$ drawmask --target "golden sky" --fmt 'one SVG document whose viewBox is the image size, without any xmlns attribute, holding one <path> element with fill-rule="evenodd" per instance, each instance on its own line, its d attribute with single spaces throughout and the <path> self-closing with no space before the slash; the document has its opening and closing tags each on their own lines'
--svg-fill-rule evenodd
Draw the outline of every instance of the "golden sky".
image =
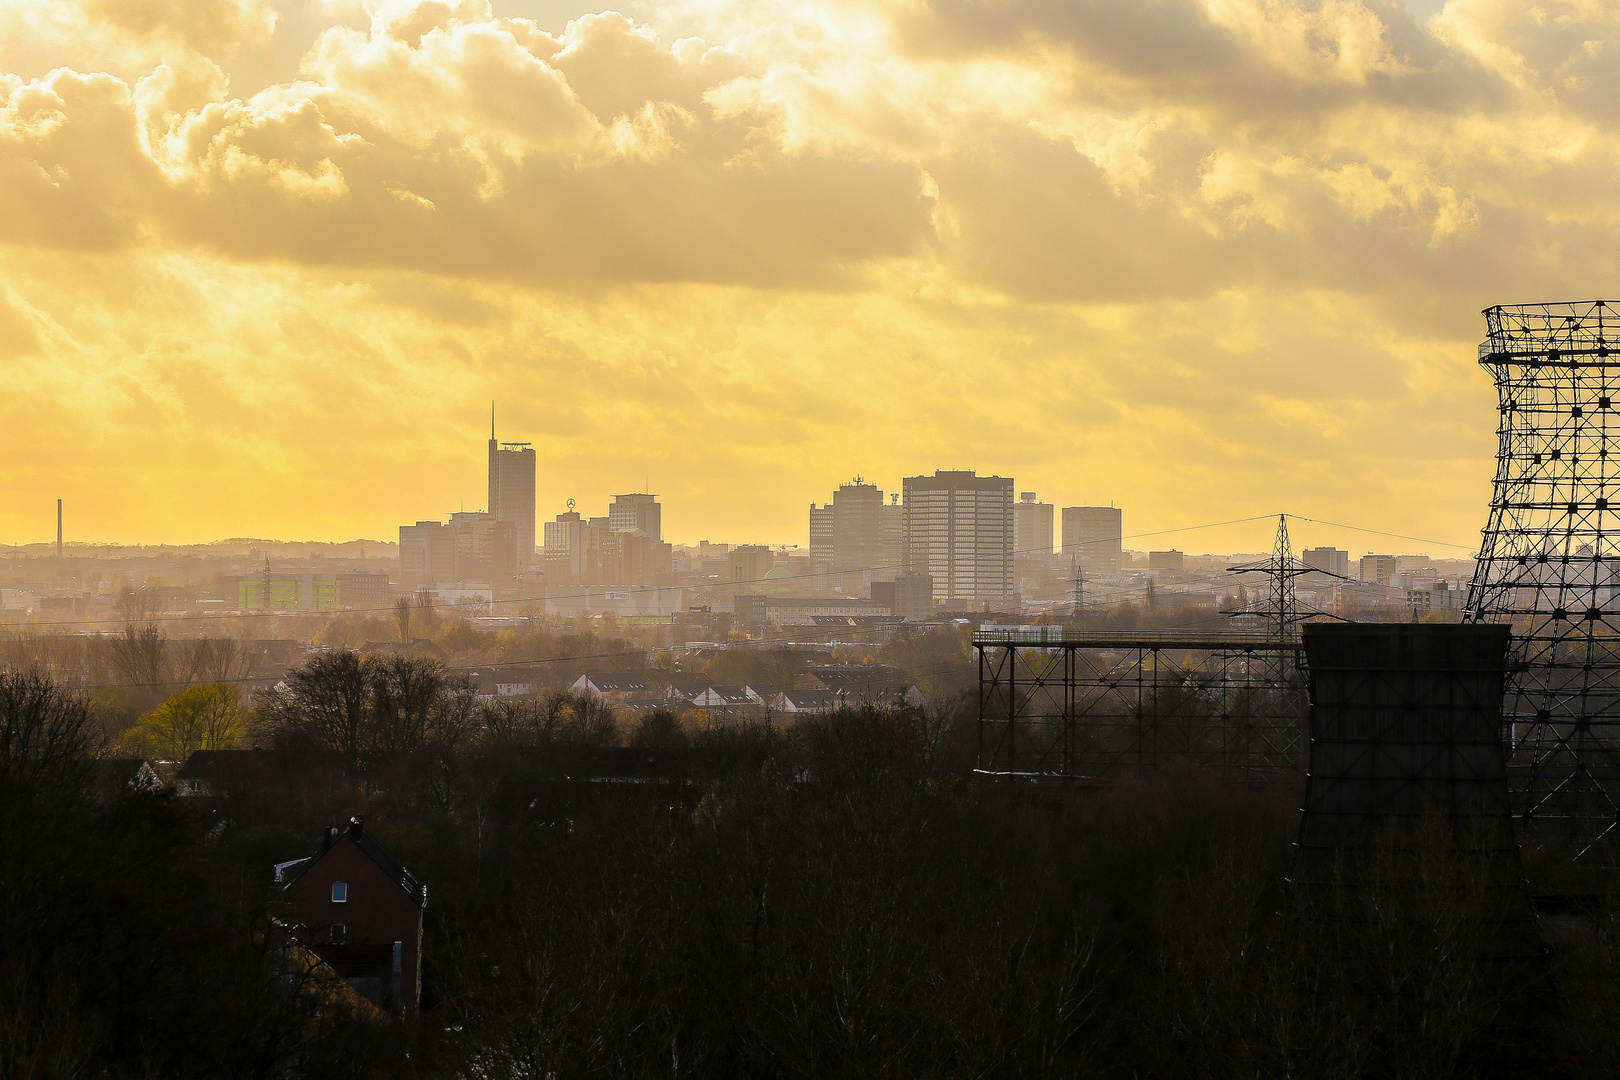
<svg viewBox="0 0 1620 1080">
<path fill-rule="evenodd" d="M 499 400 L 501 436 L 537 445 L 541 517 L 648 485 L 663 498 L 666 539 L 805 543 L 807 505 L 857 473 L 891 491 L 902 475 L 960 466 L 1009 475 L 1050 502 L 1123 505 L 1127 534 L 1279 511 L 1469 543 L 1483 522 L 1495 443 L 1494 393 L 1474 357 L 1487 304 L 1614 296 L 1620 219 L 1620 5 L 1595 1 L 1453 0 L 1434 13 L 1385 0 L 672 0 L 601 12 L 556 0 L 0 0 L 0 543 L 46 540 L 65 497 L 71 538 L 118 541 L 391 537 L 399 523 L 483 506 L 488 401 Z M 1264 545 L 1265 524 L 1247 533 L 1136 544 L 1219 551 Z M 1308 529 L 1297 538 L 1363 549 L 1415 546 Z"/>
</svg>

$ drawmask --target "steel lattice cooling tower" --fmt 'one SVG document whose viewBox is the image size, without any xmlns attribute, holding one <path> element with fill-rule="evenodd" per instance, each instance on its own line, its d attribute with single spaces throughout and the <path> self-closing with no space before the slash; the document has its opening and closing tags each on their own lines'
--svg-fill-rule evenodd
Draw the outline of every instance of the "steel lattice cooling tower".
<svg viewBox="0 0 1620 1080">
<path fill-rule="evenodd" d="M 1480 347 L 1480 363 L 1492 374 L 1500 394 L 1499 450 L 1490 513 L 1467 603 L 1468 622 L 1511 622 L 1515 641 L 1504 707 L 1515 812 L 1528 830 L 1573 842 L 1575 855 L 1589 853 L 1596 842 L 1620 840 L 1620 601 L 1620 503 L 1610 504 L 1620 494 L 1611 436 L 1620 436 L 1620 359 L 1609 339 L 1620 336 L 1620 313 L 1605 301 L 1493 307 L 1485 311 L 1489 337 Z"/>
</svg>

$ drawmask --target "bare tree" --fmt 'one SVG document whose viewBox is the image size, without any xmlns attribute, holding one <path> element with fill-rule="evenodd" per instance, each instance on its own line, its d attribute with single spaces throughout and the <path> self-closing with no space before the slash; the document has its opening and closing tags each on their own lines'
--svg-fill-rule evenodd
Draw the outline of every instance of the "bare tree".
<svg viewBox="0 0 1620 1080">
<path fill-rule="evenodd" d="M 442 700 L 450 686 L 443 664 L 431 657 L 396 655 L 369 659 L 363 662 L 372 706 L 371 741 L 372 751 L 378 758 L 390 758 L 416 751 L 432 740 Z"/>
<path fill-rule="evenodd" d="M 547 747 L 557 740 L 568 709 L 568 695 L 554 692 L 541 699 L 500 700 L 486 703 L 477 710 L 476 722 L 481 727 L 484 740 L 493 747 Z"/>
<path fill-rule="evenodd" d="M 0 672 L 0 797 L 25 797 L 82 790 L 87 777 L 87 759 L 94 745 L 94 723 L 88 703 L 57 686 L 41 673 L 4 670 Z"/>
<path fill-rule="evenodd" d="M 564 695 L 558 704 L 563 711 L 560 734 L 566 742 L 587 747 L 610 746 L 617 744 L 618 736 L 615 710 L 604 699 L 588 693 Z"/>
<path fill-rule="evenodd" d="M 157 593 L 148 588 L 135 589 L 131 586 L 126 586 L 114 601 L 113 610 L 115 616 L 127 626 L 154 623 L 160 612 L 161 606 Z"/>
<path fill-rule="evenodd" d="M 312 658 L 289 674 L 273 688 L 258 696 L 261 723 L 284 745 L 313 746 L 339 755 L 350 778 L 359 777 L 369 754 L 370 685 L 362 659 L 350 650 L 336 650 Z"/>
<path fill-rule="evenodd" d="M 393 610 L 394 619 L 397 627 L 400 641 L 408 643 L 412 640 L 411 634 L 413 617 L 415 606 L 411 597 L 407 596 L 401 596 L 395 602 Z"/>
<path fill-rule="evenodd" d="M 168 641 L 155 622 L 126 624 L 110 643 L 112 662 L 118 676 L 132 688 L 151 691 L 170 682 Z"/>
<path fill-rule="evenodd" d="M 180 662 L 184 665 L 185 683 L 230 683 L 238 681 L 250 675 L 254 659 L 239 639 L 224 636 L 198 638 L 184 644 Z"/>
</svg>

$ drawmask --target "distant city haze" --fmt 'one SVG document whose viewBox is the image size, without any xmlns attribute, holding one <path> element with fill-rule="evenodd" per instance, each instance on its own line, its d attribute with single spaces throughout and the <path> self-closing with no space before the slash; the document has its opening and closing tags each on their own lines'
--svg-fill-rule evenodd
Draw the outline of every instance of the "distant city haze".
<svg viewBox="0 0 1620 1080">
<path fill-rule="evenodd" d="M 189 543 L 225 538 L 393 539 L 400 524 L 490 511 L 483 443 L 494 399 L 500 439 L 532 444 L 537 525 L 629 492 L 658 493 L 663 543 L 809 544 L 805 507 L 857 475 L 887 492 L 940 469 L 1006 478 L 1057 510 L 1123 505 L 1130 534 L 1286 512 L 1468 545 L 1483 525 L 1496 446 L 1495 397 L 1475 354 L 1488 304 L 1602 295 L 1615 287 L 1613 15 L 1602 5 L 1562 4 L 1543 18 L 1505 0 L 1423 3 L 905 4 L 721 0 L 600 12 L 558 2 L 17 0 L 0 6 L 0 544 L 53 541 L 58 497 L 70 541 Z M 1389 551 L 1394 545 L 1299 525 L 1299 543 Z M 1206 549 L 1265 551 L 1263 522 Z"/>
</svg>

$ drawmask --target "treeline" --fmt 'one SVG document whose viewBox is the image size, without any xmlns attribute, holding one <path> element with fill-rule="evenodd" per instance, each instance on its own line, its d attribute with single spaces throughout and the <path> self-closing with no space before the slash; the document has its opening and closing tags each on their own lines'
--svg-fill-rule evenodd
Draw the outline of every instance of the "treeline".
<svg viewBox="0 0 1620 1080">
<path fill-rule="evenodd" d="M 650 756 L 697 762 L 654 783 L 594 784 L 548 763 L 599 750 L 602 712 L 560 695 L 483 711 L 454 677 L 426 662 L 328 653 L 295 672 L 254 720 L 309 771 L 340 763 L 329 782 L 302 785 L 297 771 L 261 797 L 194 800 L 112 790 L 96 778 L 96 706 L 40 676 L 9 672 L 0 678 L 0 1074 L 9 1077 L 567 1077 L 1400 1078 L 1608 1076 L 1620 1059 L 1620 931 L 1610 904 L 1594 907 L 1546 968 L 1519 980 L 1485 949 L 1492 913 L 1437 848 L 1415 845 L 1407 863 L 1371 868 L 1354 891 L 1301 890 L 1288 882 L 1300 792 L 1238 783 L 1216 770 L 1173 767 L 1092 793 L 978 784 L 964 765 L 970 713 L 862 707 L 788 725 L 674 726 Z M 306 855 L 321 824 L 354 813 L 429 887 L 422 1023 L 400 1031 L 312 1013 L 263 932 L 273 863 Z M 633 745 L 641 723 L 612 730 Z"/>
<path fill-rule="evenodd" d="M 351 775 L 368 759 L 465 746 L 483 731 L 532 732 L 541 744 L 560 739 L 591 745 L 648 744 L 679 728 L 663 715 L 637 731 L 618 728 L 612 714 L 568 697 L 566 690 L 581 674 L 605 671 L 642 671 L 654 680 L 702 678 L 719 685 L 792 685 L 813 663 L 856 657 L 890 666 L 920 684 L 930 699 L 951 704 L 972 682 L 966 634 L 960 627 L 924 628 L 852 653 L 766 645 L 721 650 L 702 660 L 651 653 L 624 638 L 587 629 L 543 628 L 484 634 L 447 619 L 437 624 L 452 645 L 458 634 L 471 635 L 496 665 L 523 665 L 522 679 L 537 688 L 521 703 L 491 708 L 475 701 L 472 685 L 452 662 L 406 648 L 388 648 L 360 654 L 344 645 L 329 645 L 292 667 L 264 643 L 233 637 L 172 637 L 156 621 L 130 621 L 112 634 L 93 636 L 0 633 L 0 667 L 41 672 L 61 686 L 78 690 L 96 706 L 93 715 L 103 741 L 130 754 L 181 763 L 193 750 L 301 744 L 340 752 Z"/>
</svg>

